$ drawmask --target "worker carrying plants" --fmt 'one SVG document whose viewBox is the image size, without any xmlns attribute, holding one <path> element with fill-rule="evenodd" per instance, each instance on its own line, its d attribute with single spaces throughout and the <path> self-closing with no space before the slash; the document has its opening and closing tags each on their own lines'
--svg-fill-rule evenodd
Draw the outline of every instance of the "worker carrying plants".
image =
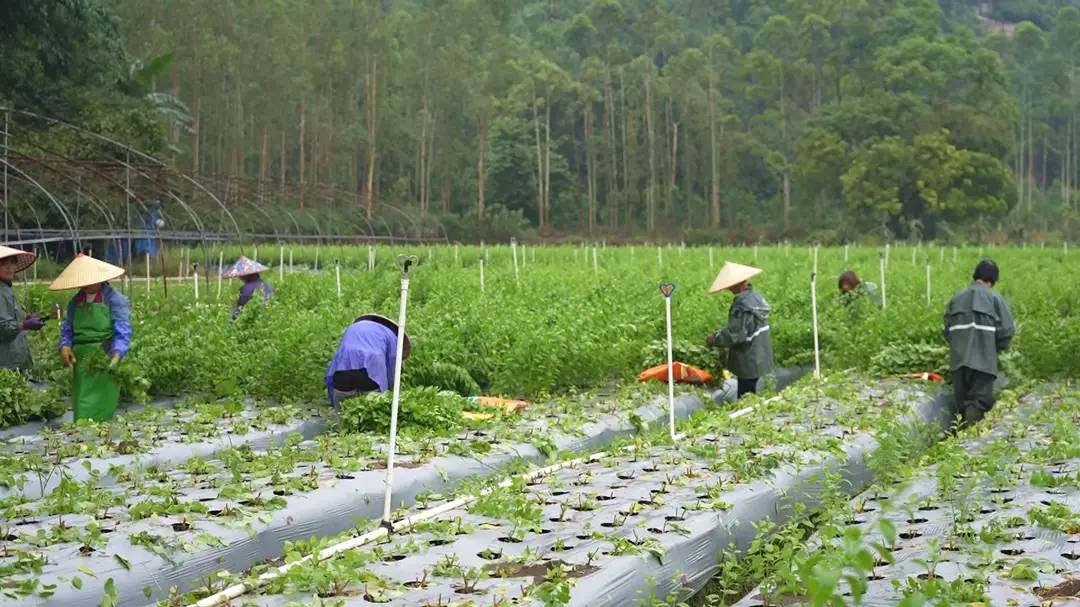
<svg viewBox="0 0 1080 607">
<path fill-rule="evenodd" d="M 842 300 L 845 305 L 849 305 L 853 302 L 860 301 L 872 302 L 876 307 L 880 308 L 882 303 L 876 284 L 867 281 L 863 281 L 859 279 L 855 272 L 847 270 L 840 274 L 838 285 Z"/>
<path fill-rule="evenodd" d="M 950 368 L 954 391 L 954 401 L 965 426 L 977 423 L 994 404 L 993 386 L 998 372 L 997 355 L 1008 348 L 1015 331 L 1014 321 L 1004 297 L 993 289 L 999 279 L 999 269 L 993 261 L 983 260 L 975 267 L 972 284 L 952 298 L 944 314 L 944 335 L 950 346 Z"/>
<path fill-rule="evenodd" d="M 26 333 L 28 331 L 37 331 L 43 328 L 47 319 L 39 319 L 36 312 L 24 316 L 15 295 L 13 284 L 15 274 L 24 270 L 35 263 L 37 257 L 32 253 L 0 245 L 0 367 L 19 370 L 29 370 L 33 364 Z"/>
<path fill-rule="evenodd" d="M 729 310 L 727 325 L 705 339 L 709 346 L 728 348 L 728 370 L 738 378 L 738 397 L 755 392 L 758 380 L 772 370 L 773 358 L 768 319 L 771 308 L 762 295 L 749 284 L 749 280 L 763 271 L 763 270 L 726 261 L 709 292 L 716 293 L 727 289 L 735 295 Z"/>
<path fill-rule="evenodd" d="M 396 354 L 399 328 L 396 322 L 379 314 L 367 314 L 359 317 L 344 331 L 338 349 L 330 363 L 325 378 L 330 404 L 339 410 L 341 401 L 374 391 L 385 392 L 389 390 L 395 374 Z M 404 335 L 402 360 L 408 358 L 412 347 L 408 335 Z"/>
<path fill-rule="evenodd" d="M 230 319 L 235 319 L 244 306 L 252 299 L 257 292 L 261 292 L 264 303 L 269 301 L 274 290 L 266 281 L 262 280 L 260 274 L 268 269 L 267 267 L 242 255 L 223 275 L 228 278 L 239 278 L 244 282 L 239 291 L 239 296 Z"/>
<path fill-rule="evenodd" d="M 105 421 L 112 419 L 119 401 L 120 387 L 108 373 L 128 352 L 132 336 L 129 302 L 125 296 L 107 283 L 123 275 L 124 269 L 84 255 L 80 253 L 48 287 L 54 291 L 80 289 L 67 306 L 67 314 L 61 327 L 60 346 L 61 362 L 67 367 L 74 367 L 72 391 L 74 417 L 76 421 L 86 419 Z"/>
</svg>

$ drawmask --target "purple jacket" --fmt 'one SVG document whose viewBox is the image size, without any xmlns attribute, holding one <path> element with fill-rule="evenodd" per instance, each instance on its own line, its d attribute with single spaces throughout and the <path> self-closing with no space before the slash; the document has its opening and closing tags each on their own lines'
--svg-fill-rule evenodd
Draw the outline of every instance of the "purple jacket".
<svg viewBox="0 0 1080 607">
<path fill-rule="evenodd" d="M 257 290 L 262 289 L 264 302 L 268 302 L 274 290 L 270 285 L 257 276 L 250 280 L 245 280 L 243 286 L 240 288 L 239 295 L 236 305 L 232 314 L 232 319 L 236 317 L 243 306 L 250 302 Z"/>
<path fill-rule="evenodd" d="M 394 377 L 397 342 L 397 334 L 389 328 L 376 322 L 365 320 L 351 324 L 344 332 L 338 349 L 330 363 L 325 377 L 325 381 L 331 403 L 335 401 L 334 395 L 333 374 L 339 371 L 366 370 L 368 377 L 378 385 L 381 393 L 389 390 Z"/>
</svg>

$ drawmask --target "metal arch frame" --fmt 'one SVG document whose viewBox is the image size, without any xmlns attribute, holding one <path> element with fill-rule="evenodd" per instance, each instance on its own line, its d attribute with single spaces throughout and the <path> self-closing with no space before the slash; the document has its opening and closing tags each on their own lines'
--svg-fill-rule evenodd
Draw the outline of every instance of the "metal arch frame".
<svg viewBox="0 0 1080 607">
<path fill-rule="evenodd" d="M 123 144 L 103 135 L 60 120 L 43 116 L 30 112 L 0 105 L 0 112 L 15 113 L 47 121 L 54 124 L 58 124 L 106 142 L 128 152 L 133 153 L 142 158 L 165 169 L 170 170 L 166 164 L 130 146 Z M 243 247 L 243 236 L 235 219 L 222 201 L 200 183 L 184 173 L 176 171 L 177 175 L 205 193 L 216 202 L 221 209 L 230 219 L 237 234 L 238 239 Z M 196 217 L 196 225 L 199 226 L 200 235 L 205 239 L 205 231 L 201 228 L 201 223 Z M 191 215 L 191 210 L 170 191 L 170 196 L 180 202 Z M 131 168 L 129 164 L 125 162 L 126 167 Z"/>
<path fill-rule="evenodd" d="M 410 215 L 404 211 L 398 208 L 383 202 L 377 201 L 378 204 L 383 207 L 388 208 L 396 212 L 405 217 L 412 226 L 416 232 L 416 236 L 418 241 L 422 242 L 423 238 L 422 233 L 418 225 Z"/>
<path fill-rule="evenodd" d="M 27 160 L 41 166 L 48 171 L 55 174 L 62 180 L 74 183 L 78 192 L 86 196 L 88 200 L 102 215 L 111 232 L 116 232 L 114 224 L 115 219 L 104 204 L 99 200 L 97 196 L 85 189 L 81 183 L 73 177 L 42 161 L 22 154 L 16 153 L 19 158 Z M 10 147 L 7 151 L 11 152 Z"/>
<path fill-rule="evenodd" d="M 51 194 L 51 192 L 25 172 L 13 165 L 7 160 L 0 158 L 0 163 L 14 171 L 26 181 L 40 190 L 54 203 L 64 219 L 76 247 L 81 249 L 79 234 L 77 226 L 73 226 L 69 210 Z M 4 201 L 5 212 L 8 213 L 7 200 Z"/>
</svg>

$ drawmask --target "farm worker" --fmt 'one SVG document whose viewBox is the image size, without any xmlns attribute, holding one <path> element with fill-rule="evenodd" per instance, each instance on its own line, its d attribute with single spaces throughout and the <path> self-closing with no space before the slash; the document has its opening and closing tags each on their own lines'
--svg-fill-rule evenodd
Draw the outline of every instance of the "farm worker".
<svg viewBox="0 0 1080 607">
<path fill-rule="evenodd" d="M 330 403 L 336 409 L 340 408 L 340 401 L 374 391 L 385 392 L 390 389 L 394 379 L 398 333 L 398 324 L 387 317 L 376 314 L 367 314 L 359 317 L 344 331 L 338 349 L 330 363 L 325 378 Z M 402 359 L 408 358 L 411 348 L 410 338 L 405 334 Z"/>
<path fill-rule="evenodd" d="M 994 404 L 993 385 L 998 373 L 997 355 L 1008 348 L 1015 331 L 1014 321 L 1004 297 L 993 289 L 998 280 L 999 270 L 993 261 L 983 260 L 976 267 L 971 285 L 953 297 L 945 312 L 943 333 L 950 346 L 950 367 L 954 391 L 954 400 L 965 426 L 979 422 Z"/>
<path fill-rule="evenodd" d="M 840 274 L 838 286 L 845 306 L 855 301 L 868 301 L 873 303 L 877 307 L 881 308 L 881 301 L 876 284 L 867 281 L 863 281 L 859 279 L 855 272 L 848 270 Z"/>
<path fill-rule="evenodd" d="M 48 287 L 53 291 L 79 289 L 67 307 L 67 314 L 61 327 L 60 346 L 61 362 L 68 367 L 74 367 L 72 391 L 74 417 L 76 421 L 83 419 L 106 421 L 112 419 L 118 404 L 121 388 L 105 370 L 90 363 L 96 351 L 109 356 L 108 368 L 112 368 L 127 354 L 132 336 L 129 301 L 107 282 L 123 275 L 124 269 L 84 255 L 79 254 Z"/>
<path fill-rule="evenodd" d="M 269 270 L 266 266 L 242 256 L 223 275 L 228 278 L 239 278 L 244 282 L 239 291 L 239 296 L 231 316 L 234 320 L 244 306 L 254 297 L 255 293 L 261 291 L 264 303 L 268 302 L 274 290 L 268 283 L 261 279 L 260 273 Z"/>
<path fill-rule="evenodd" d="M 728 348 L 728 370 L 737 377 L 739 398 L 749 393 L 755 393 L 758 379 L 772 370 L 773 354 L 770 337 L 768 319 L 771 308 L 762 295 L 749 284 L 749 280 L 764 270 L 730 262 L 726 262 L 711 287 L 710 293 L 730 290 L 735 296 L 730 307 L 727 325 L 706 338 L 706 343 L 711 346 Z"/>
<path fill-rule="evenodd" d="M 39 319 L 36 312 L 24 316 L 16 298 L 13 283 L 15 274 L 26 269 L 36 261 L 35 254 L 0 245 L 0 367 L 19 370 L 29 370 L 33 365 L 27 337 L 25 331 L 39 331 L 48 319 Z"/>
</svg>

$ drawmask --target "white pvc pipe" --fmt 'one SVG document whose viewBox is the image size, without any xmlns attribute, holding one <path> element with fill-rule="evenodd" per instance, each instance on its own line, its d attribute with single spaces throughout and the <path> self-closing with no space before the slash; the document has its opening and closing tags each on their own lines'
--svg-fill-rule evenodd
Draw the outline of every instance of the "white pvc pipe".
<svg viewBox="0 0 1080 607">
<path fill-rule="evenodd" d="M 283 281 L 284 273 L 284 249 L 283 245 L 279 245 L 279 281 Z"/>
<path fill-rule="evenodd" d="M 845 264 L 848 262 L 849 258 L 849 245 L 845 244 L 844 251 L 844 260 Z"/>
<path fill-rule="evenodd" d="M 662 254 L 662 247 L 658 246 L 657 248 L 658 258 L 658 263 L 661 267 L 663 263 Z"/>
<path fill-rule="evenodd" d="M 290 273 L 292 273 L 294 269 L 293 258 L 293 249 L 294 248 L 290 247 L 289 256 L 289 269 Z"/>
<path fill-rule="evenodd" d="M 317 274 L 319 267 L 319 263 L 320 247 L 321 246 L 317 245 L 316 250 L 316 254 L 314 262 L 314 270 Z"/>
<path fill-rule="evenodd" d="M 526 265 L 526 247 L 525 243 L 521 243 L 521 264 L 522 266 Z"/>
<path fill-rule="evenodd" d="M 819 336 L 817 308 L 816 291 L 816 272 L 811 276 L 811 292 L 812 312 L 814 351 L 815 368 L 814 375 L 815 378 L 820 378 L 820 359 Z"/>
<path fill-rule="evenodd" d="M 926 263 L 926 284 L 927 304 L 929 308 L 932 305 L 931 294 L 931 267 L 930 263 Z"/>
<path fill-rule="evenodd" d="M 194 286 L 194 298 L 197 302 L 199 298 L 199 278 L 198 273 L 197 268 L 193 268 L 192 274 Z"/>
<path fill-rule="evenodd" d="M 598 260 L 597 247 L 594 245 L 592 252 L 593 252 L 592 258 L 593 262 L 594 272 L 598 272 Z"/>
<path fill-rule="evenodd" d="M 813 274 L 816 275 L 818 271 L 818 252 L 819 248 L 816 246 L 814 246 L 813 253 Z"/>
<path fill-rule="evenodd" d="M 217 284 L 217 298 L 220 299 L 222 294 L 222 281 L 224 269 L 223 262 L 223 250 L 219 252 L 219 270 Z"/>
<path fill-rule="evenodd" d="M 150 254 L 146 252 L 145 256 L 146 264 L 146 282 L 147 290 L 148 296 L 152 289 L 150 271 L 151 266 L 150 259 Z"/>
<path fill-rule="evenodd" d="M 515 275 L 515 280 L 518 281 L 519 279 L 519 269 L 517 253 L 517 248 L 516 239 L 511 239 L 511 245 L 513 258 L 513 262 Z"/>
<path fill-rule="evenodd" d="M 459 245 L 455 244 L 454 249 L 454 261 L 455 265 L 457 265 L 459 260 Z M 370 246 L 369 249 L 370 251 Z M 370 253 L 369 256 L 370 258 Z"/>
<path fill-rule="evenodd" d="M 340 268 L 339 261 L 335 258 L 335 272 L 336 282 L 337 296 L 340 298 L 342 294 L 341 289 Z"/>
<path fill-rule="evenodd" d="M 485 263 L 483 258 L 479 259 L 480 289 L 483 293 L 485 289 L 484 268 Z"/>
<path fill-rule="evenodd" d="M 400 388 L 404 341 L 405 341 L 406 311 L 409 285 L 408 266 L 406 265 L 401 281 L 401 289 L 396 350 L 392 403 L 391 407 L 390 430 L 385 480 L 385 487 L 383 521 L 387 526 L 391 523 L 393 471 L 396 446 L 398 416 L 400 401 Z"/>
<path fill-rule="evenodd" d="M 671 437 L 673 442 L 675 441 L 675 418 L 674 395 L 673 343 L 672 334 L 672 322 L 670 292 L 665 294 L 666 333 L 667 337 L 668 389 L 669 428 Z"/>
<path fill-rule="evenodd" d="M 714 263 L 713 248 L 710 246 L 708 250 L 709 262 L 710 269 L 711 271 L 714 267 Z"/>
<path fill-rule="evenodd" d="M 886 300 L 886 292 L 885 271 L 886 265 L 885 256 L 879 257 L 880 272 L 880 276 L 882 300 L 882 309 L 886 308 L 887 301 Z"/>
<path fill-rule="evenodd" d="M 755 262 L 758 258 L 758 246 L 756 243 L 754 246 L 754 254 Z"/>
</svg>

